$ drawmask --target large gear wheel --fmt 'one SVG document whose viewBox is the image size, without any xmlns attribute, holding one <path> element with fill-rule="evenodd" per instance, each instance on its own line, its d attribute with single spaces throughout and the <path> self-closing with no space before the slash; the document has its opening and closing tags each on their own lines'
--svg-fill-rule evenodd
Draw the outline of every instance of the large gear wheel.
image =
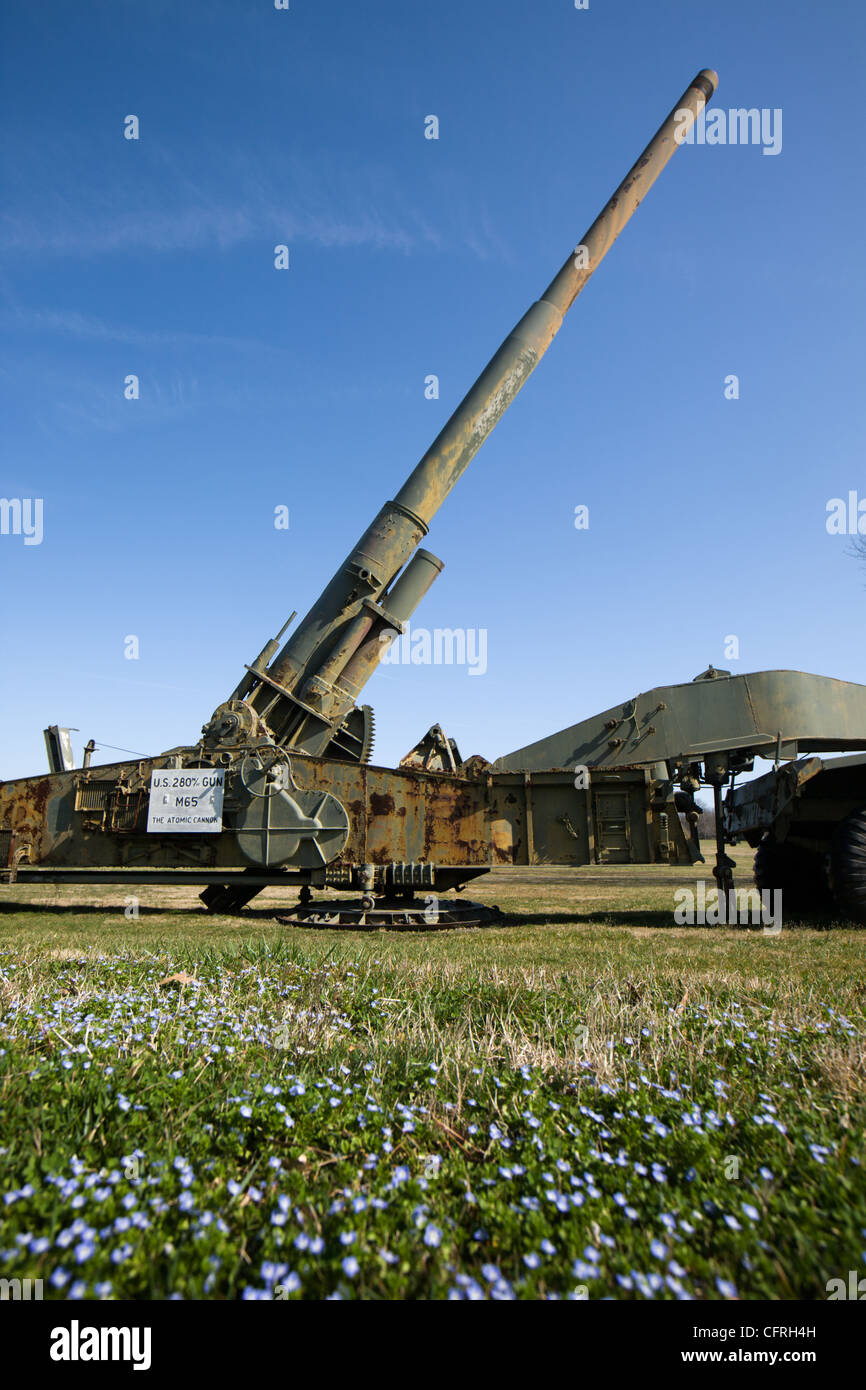
<svg viewBox="0 0 866 1390">
<path fill-rule="evenodd" d="M 375 719 L 372 707 L 365 704 L 351 710 L 335 733 L 322 756 L 329 758 L 342 759 L 362 764 L 368 764 L 372 755 L 375 733 Z"/>
</svg>

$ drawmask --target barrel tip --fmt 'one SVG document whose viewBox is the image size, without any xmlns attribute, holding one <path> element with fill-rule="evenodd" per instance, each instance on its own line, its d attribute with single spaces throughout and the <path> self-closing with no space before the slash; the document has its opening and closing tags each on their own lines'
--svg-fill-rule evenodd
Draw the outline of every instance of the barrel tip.
<svg viewBox="0 0 866 1390">
<path fill-rule="evenodd" d="M 718 74 L 715 70 L 709 69 L 704 69 L 699 72 L 692 85 L 701 88 L 704 92 L 708 101 L 713 96 L 719 85 L 719 79 Z"/>
</svg>

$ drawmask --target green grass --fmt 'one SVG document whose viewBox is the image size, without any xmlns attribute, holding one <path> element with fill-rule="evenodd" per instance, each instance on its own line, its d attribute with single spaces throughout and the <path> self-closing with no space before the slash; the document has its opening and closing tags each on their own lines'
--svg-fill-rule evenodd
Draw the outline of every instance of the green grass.
<svg viewBox="0 0 866 1390">
<path fill-rule="evenodd" d="M 97 905 L 79 889 L 4 888 L 0 930 L 0 1277 L 43 1278 L 46 1297 L 239 1298 L 654 1297 L 824 1299 L 828 1280 L 861 1269 L 866 1249 L 864 1110 L 864 932 L 787 924 L 780 934 L 672 926 L 672 890 L 696 874 L 643 869 L 632 879 L 609 871 L 498 873 L 472 891 L 507 910 L 507 924 L 481 930 L 374 932 L 279 927 L 264 906 L 242 919 L 204 917 L 184 890 L 141 889 L 140 916 L 125 918 L 123 889 L 103 888 Z M 195 982 L 160 985 L 177 972 Z"/>
</svg>

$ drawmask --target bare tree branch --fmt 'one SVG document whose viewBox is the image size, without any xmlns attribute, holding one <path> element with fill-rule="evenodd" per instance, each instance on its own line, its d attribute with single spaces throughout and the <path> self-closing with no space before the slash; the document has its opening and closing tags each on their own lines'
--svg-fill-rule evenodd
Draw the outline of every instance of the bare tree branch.
<svg viewBox="0 0 866 1390">
<path fill-rule="evenodd" d="M 866 565 L 866 535 L 858 535 L 851 543 L 846 553 Z"/>
</svg>

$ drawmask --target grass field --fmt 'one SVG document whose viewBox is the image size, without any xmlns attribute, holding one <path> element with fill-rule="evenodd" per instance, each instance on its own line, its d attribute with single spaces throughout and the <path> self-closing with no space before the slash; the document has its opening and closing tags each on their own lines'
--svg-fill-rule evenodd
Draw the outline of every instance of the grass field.
<svg viewBox="0 0 866 1390">
<path fill-rule="evenodd" d="M 825 1299 L 828 1280 L 866 1271 L 866 1181 L 864 1177 L 864 1022 L 866 934 L 837 923 L 785 924 L 781 933 L 673 925 L 673 890 L 711 872 L 644 868 L 496 872 L 471 892 L 506 911 L 505 924 L 483 929 L 392 932 L 280 927 L 270 915 L 281 899 L 264 894 L 242 918 L 210 918 L 198 911 L 192 890 L 141 888 L 138 918 L 124 915 L 124 888 L 56 889 L 0 888 L 0 1277 L 42 1279 L 46 1298 L 718 1298 Z"/>
</svg>

